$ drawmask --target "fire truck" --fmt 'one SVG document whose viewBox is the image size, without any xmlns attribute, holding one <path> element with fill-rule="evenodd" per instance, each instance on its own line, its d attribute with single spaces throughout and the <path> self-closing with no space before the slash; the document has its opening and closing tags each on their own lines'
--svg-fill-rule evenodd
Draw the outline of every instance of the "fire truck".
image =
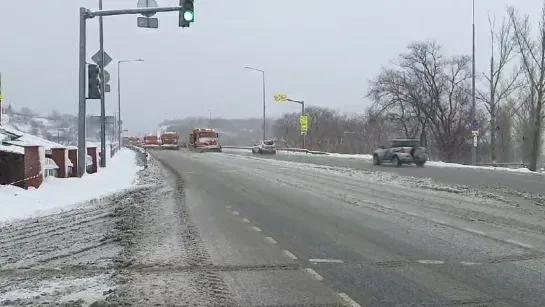
<svg viewBox="0 0 545 307">
<path fill-rule="evenodd" d="M 177 132 L 165 132 L 161 134 L 161 147 L 163 147 L 163 149 L 168 149 L 177 150 L 179 147 L 179 136 Z"/>
<path fill-rule="evenodd" d="M 195 128 L 190 132 L 189 136 L 189 140 L 188 149 L 201 152 L 207 151 L 218 152 L 222 152 L 221 146 L 219 140 L 219 135 L 214 129 L 208 128 Z"/>
</svg>

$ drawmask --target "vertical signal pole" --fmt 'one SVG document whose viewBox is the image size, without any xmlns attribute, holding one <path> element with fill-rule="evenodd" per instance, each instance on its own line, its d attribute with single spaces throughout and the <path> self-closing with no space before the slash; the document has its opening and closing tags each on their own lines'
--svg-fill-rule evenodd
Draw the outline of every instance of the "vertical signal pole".
<svg viewBox="0 0 545 307">
<path fill-rule="evenodd" d="M 106 167 L 106 125 L 105 102 L 105 72 L 104 68 L 105 64 L 104 43 L 103 17 L 101 15 L 99 18 L 99 50 L 101 60 L 99 64 L 100 68 L 100 77 L 101 81 L 100 85 L 101 95 L 101 100 L 100 104 L 101 110 L 101 142 L 100 165 L 102 167 Z M 99 10 L 103 10 L 103 0 L 99 0 Z"/>
<path fill-rule="evenodd" d="M 78 124 L 78 164 L 77 162 L 78 170 L 78 176 L 81 177 L 85 174 L 86 170 L 86 99 L 85 95 L 86 91 L 85 89 L 86 79 L 85 75 L 86 69 L 86 16 L 87 10 L 84 8 L 80 8 L 80 31 L 79 54 L 79 101 Z"/>
</svg>

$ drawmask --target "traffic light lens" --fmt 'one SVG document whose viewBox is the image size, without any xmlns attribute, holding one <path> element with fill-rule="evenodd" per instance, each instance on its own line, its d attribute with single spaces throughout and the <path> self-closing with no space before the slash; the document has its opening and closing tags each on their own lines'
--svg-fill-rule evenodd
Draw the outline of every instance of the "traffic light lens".
<svg viewBox="0 0 545 307">
<path fill-rule="evenodd" d="M 186 21 L 193 21 L 194 17 L 194 13 L 190 11 L 186 11 L 183 16 Z"/>
</svg>

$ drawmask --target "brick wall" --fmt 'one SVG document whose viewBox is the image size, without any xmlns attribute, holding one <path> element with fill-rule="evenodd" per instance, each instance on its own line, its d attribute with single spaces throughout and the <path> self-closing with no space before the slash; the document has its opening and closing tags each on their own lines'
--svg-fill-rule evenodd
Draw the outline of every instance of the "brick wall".
<svg viewBox="0 0 545 307">
<path fill-rule="evenodd" d="M 24 181 L 20 181 L 24 179 L 24 155 L 16 153 L 0 151 L 0 184 L 4 185 L 9 184 L 16 182 L 14 186 L 24 187 Z"/>
<path fill-rule="evenodd" d="M 29 146 L 25 148 L 24 163 L 24 178 L 32 178 L 24 181 L 24 186 L 26 188 L 33 187 L 38 188 L 43 181 L 42 169 L 41 163 L 40 148 L 37 146 Z"/>
<path fill-rule="evenodd" d="M 97 148 L 95 147 L 88 147 L 87 150 L 87 155 L 91 156 L 93 165 L 90 167 L 91 169 L 90 173 L 96 173 L 98 169 L 97 154 Z"/>
<path fill-rule="evenodd" d="M 77 149 L 68 149 L 68 157 L 72 163 L 73 164 L 73 168 L 72 177 L 77 177 L 78 173 L 78 162 L 77 153 Z"/>
<path fill-rule="evenodd" d="M 66 163 L 66 149 L 62 148 L 52 148 L 52 153 L 51 155 L 53 160 L 57 165 L 59 167 L 58 172 L 58 178 L 66 178 L 67 176 Z"/>
</svg>

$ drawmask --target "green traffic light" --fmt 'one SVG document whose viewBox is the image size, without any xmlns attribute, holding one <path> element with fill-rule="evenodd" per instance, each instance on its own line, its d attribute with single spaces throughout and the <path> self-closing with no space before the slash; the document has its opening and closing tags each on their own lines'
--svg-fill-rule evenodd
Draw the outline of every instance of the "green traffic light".
<svg viewBox="0 0 545 307">
<path fill-rule="evenodd" d="M 185 11 L 183 16 L 185 21 L 186 21 L 190 22 L 194 20 L 194 12 L 192 11 Z"/>
</svg>

